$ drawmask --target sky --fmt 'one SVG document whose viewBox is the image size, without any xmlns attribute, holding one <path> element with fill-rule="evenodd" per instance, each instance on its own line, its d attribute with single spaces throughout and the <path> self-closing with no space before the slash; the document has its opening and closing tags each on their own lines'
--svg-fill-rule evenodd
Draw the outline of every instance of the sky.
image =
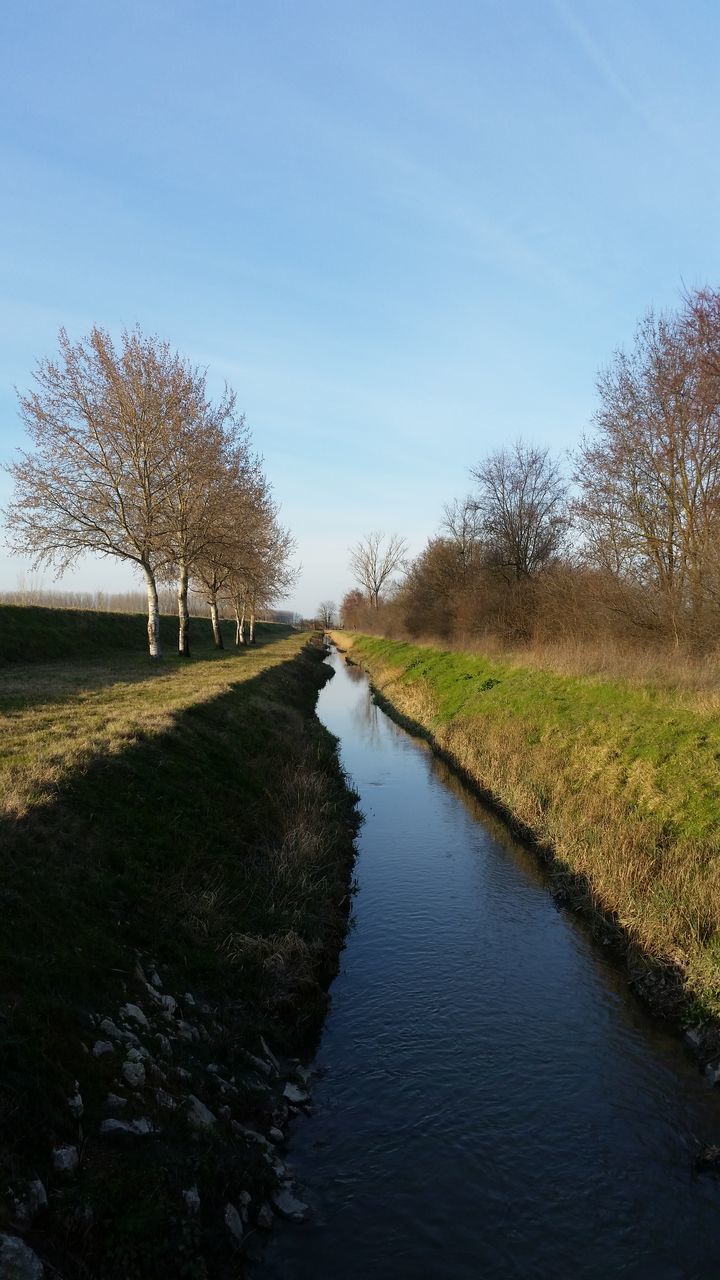
<svg viewBox="0 0 720 1280">
<path fill-rule="evenodd" d="M 469 467 L 518 436 L 566 455 L 589 427 L 596 401 L 595 376 L 649 307 L 674 307 L 685 287 L 720 284 L 720 96 L 717 92 L 720 6 L 708 0 L 459 0 L 81 0 L 4 0 L 0 10 L 0 278 L 0 464 L 7 464 L 24 440 L 15 389 L 28 390 L 37 360 L 54 355 L 60 325 L 76 340 L 98 323 L 115 335 L 137 324 L 208 368 L 208 385 L 219 394 L 226 380 L 235 388 L 303 567 L 288 605 L 306 615 L 352 586 L 347 549 L 371 529 L 402 534 L 415 555 L 438 527 L 444 502 L 469 491 Z M 82 563 L 58 585 L 83 590 L 124 590 L 136 581 L 127 565 L 100 559 Z M 13 590 L 27 566 L 2 551 L 0 590 Z M 10 498 L 10 480 L 0 472 L 0 506 Z"/>
</svg>

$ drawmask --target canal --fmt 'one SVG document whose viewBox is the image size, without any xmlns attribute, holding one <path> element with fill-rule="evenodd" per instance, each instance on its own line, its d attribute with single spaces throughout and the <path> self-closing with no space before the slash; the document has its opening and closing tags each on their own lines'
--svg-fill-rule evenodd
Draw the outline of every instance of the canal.
<svg viewBox="0 0 720 1280">
<path fill-rule="evenodd" d="M 652 1020 L 581 922 L 555 906 L 538 862 L 425 747 L 397 726 L 375 705 L 366 677 L 333 652 L 328 659 L 336 673 L 320 695 L 318 715 L 341 742 L 343 764 L 360 795 L 365 822 L 361 832 L 352 925 L 314 1067 L 313 1113 L 295 1124 L 287 1155 L 312 1214 L 304 1225 L 279 1228 L 257 1273 L 265 1280 L 503 1280 L 510 1278 L 644 1277 L 671 1280 L 720 1277 L 720 1180 L 692 1170 L 699 1143 L 720 1143 L 720 1102 L 676 1038 Z"/>
</svg>

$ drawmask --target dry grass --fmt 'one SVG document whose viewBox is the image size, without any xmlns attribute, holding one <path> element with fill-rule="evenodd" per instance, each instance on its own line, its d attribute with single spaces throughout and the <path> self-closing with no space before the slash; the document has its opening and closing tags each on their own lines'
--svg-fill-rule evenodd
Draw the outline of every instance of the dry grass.
<svg viewBox="0 0 720 1280">
<path fill-rule="evenodd" d="M 707 693 L 652 684 L 647 678 L 622 683 L 594 669 L 591 679 L 572 670 L 520 663 L 518 654 L 498 660 L 346 634 L 339 639 L 369 671 L 374 683 L 400 713 L 422 727 L 443 751 L 558 859 L 556 869 L 568 868 L 588 899 L 614 920 L 632 944 L 681 971 L 688 992 L 713 1014 L 720 1014 L 720 794 L 717 783 L 720 754 L 720 723 L 705 707 Z"/>
</svg>

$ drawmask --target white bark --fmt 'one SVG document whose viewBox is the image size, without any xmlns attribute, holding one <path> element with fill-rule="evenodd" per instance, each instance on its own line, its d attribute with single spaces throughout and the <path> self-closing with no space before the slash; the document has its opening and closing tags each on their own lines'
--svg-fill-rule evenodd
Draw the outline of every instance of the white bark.
<svg viewBox="0 0 720 1280">
<path fill-rule="evenodd" d="M 179 623 L 178 638 L 178 649 L 180 656 L 190 657 L 189 636 L 188 583 L 189 578 L 187 564 L 181 561 L 179 568 L 178 587 L 178 619 Z"/>
<path fill-rule="evenodd" d="M 224 647 L 220 626 L 218 606 L 217 601 L 217 597 L 214 595 L 210 602 L 210 607 L 212 626 L 215 645 L 216 648 L 223 649 Z"/>
<path fill-rule="evenodd" d="M 145 573 L 148 605 L 148 622 L 147 627 L 150 658 L 157 659 L 161 657 L 159 608 L 157 587 L 154 575 L 151 569 L 146 564 L 143 568 Z"/>
</svg>

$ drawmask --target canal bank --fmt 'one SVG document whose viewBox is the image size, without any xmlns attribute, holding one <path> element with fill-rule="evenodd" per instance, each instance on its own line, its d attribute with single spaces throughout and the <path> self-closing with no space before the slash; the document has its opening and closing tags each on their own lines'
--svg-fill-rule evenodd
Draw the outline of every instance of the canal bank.
<svg viewBox="0 0 720 1280">
<path fill-rule="evenodd" d="M 679 1042 L 633 997 L 616 965 L 580 920 L 557 908 L 542 866 L 433 754 L 389 719 L 374 702 L 365 675 L 332 656 L 335 677 L 320 695 L 317 714 L 341 742 L 342 762 L 359 792 L 366 820 L 360 833 L 353 921 L 315 1066 L 312 1115 L 295 1125 L 287 1155 L 312 1211 L 303 1228 L 280 1228 L 257 1275 L 265 1280 L 416 1280 L 524 1277 L 650 1277 L 668 1280 L 715 1277 L 720 1267 L 720 1187 L 714 1178 L 697 1176 L 694 1163 L 702 1145 L 720 1142 L 718 1101 Z"/>
<path fill-rule="evenodd" d="M 523 668 L 474 654 L 456 653 L 344 632 L 336 639 L 367 672 L 391 714 L 424 737 L 485 796 L 547 861 L 557 898 L 585 914 L 604 941 L 623 955 L 633 985 L 655 1012 L 692 1031 L 700 1061 L 720 1076 L 720 1036 L 716 1030 L 720 1007 L 720 865 L 716 856 L 720 837 L 720 790 L 717 781 L 720 752 L 720 721 L 705 697 L 697 699 L 663 687 L 634 685 Z"/>
</svg>

